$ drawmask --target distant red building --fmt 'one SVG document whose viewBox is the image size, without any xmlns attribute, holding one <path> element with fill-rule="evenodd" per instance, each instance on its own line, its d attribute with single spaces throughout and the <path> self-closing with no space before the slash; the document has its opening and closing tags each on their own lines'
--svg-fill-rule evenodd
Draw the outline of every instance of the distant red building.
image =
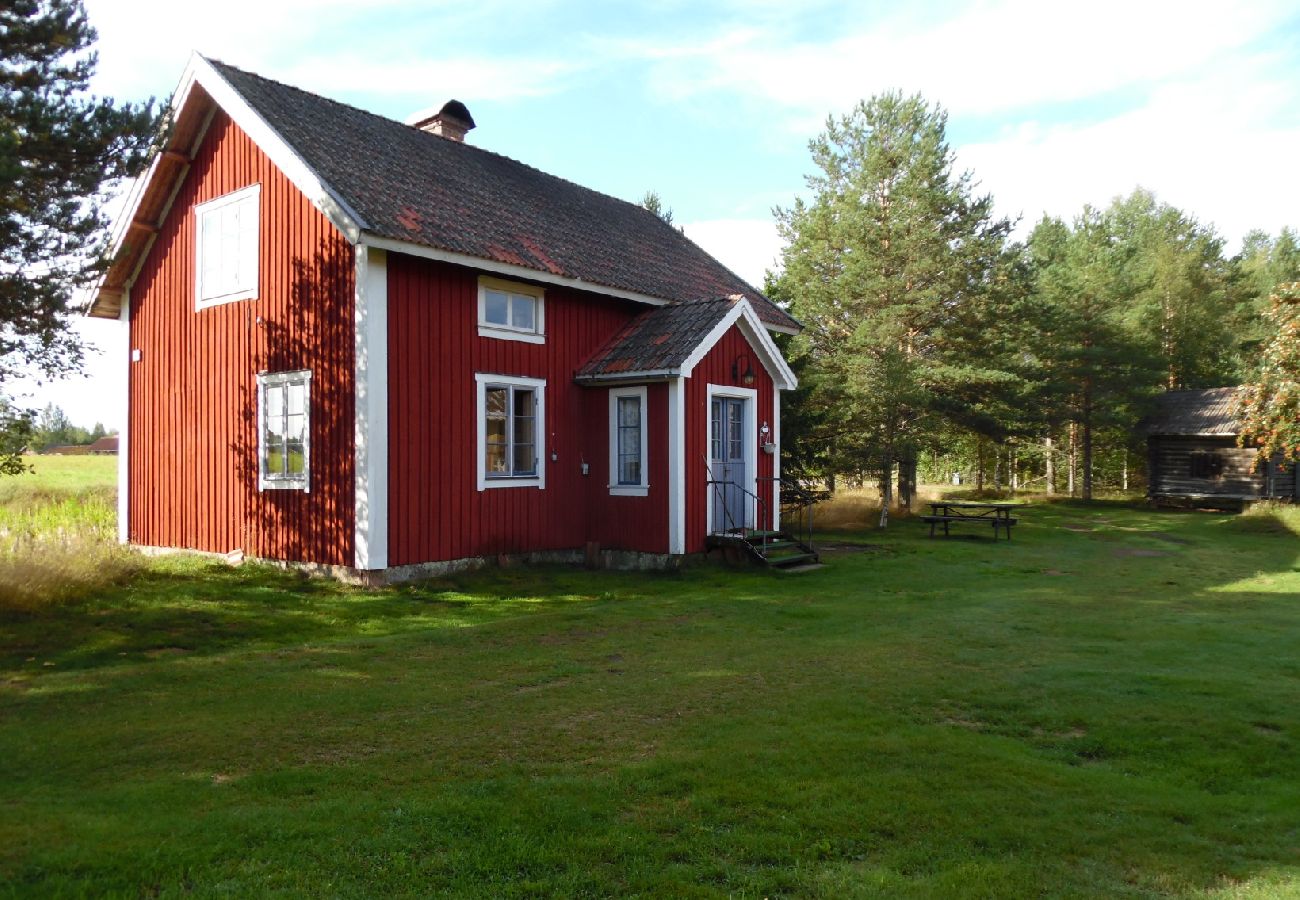
<svg viewBox="0 0 1300 900">
<path fill-rule="evenodd" d="M 799 328 L 786 313 L 652 213 L 463 142 L 473 119 L 455 100 L 415 126 L 401 124 L 196 56 L 174 97 L 174 123 L 165 147 L 137 188 L 117 236 L 117 257 L 93 300 L 90 314 L 129 322 L 129 422 L 121 437 L 121 530 L 125 541 L 323 565 L 400 577 L 504 555 L 565 560 L 600 548 L 611 562 L 653 564 L 703 550 L 708 533 L 773 524 L 779 500 L 780 392 L 796 385 L 770 334 Z"/>
</svg>

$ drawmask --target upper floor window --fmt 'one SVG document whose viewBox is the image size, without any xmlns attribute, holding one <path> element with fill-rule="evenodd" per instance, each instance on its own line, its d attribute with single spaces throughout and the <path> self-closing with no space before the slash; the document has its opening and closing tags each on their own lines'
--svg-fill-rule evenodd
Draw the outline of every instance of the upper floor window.
<svg viewBox="0 0 1300 900">
<path fill-rule="evenodd" d="M 258 374 L 259 468 L 259 489 L 289 489 L 310 490 L 310 369 L 287 372 Z"/>
<path fill-rule="evenodd" d="M 483 276 L 478 281 L 478 330 L 480 336 L 539 343 L 544 343 L 544 288 Z"/>
<path fill-rule="evenodd" d="M 614 389 L 610 391 L 610 493 L 614 495 L 644 496 L 648 493 L 646 420 L 647 414 L 647 388 L 641 387 Z"/>
<path fill-rule="evenodd" d="M 544 487 L 545 431 L 544 379 L 478 374 L 476 378 L 478 430 L 478 489 L 505 487 Z"/>
<path fill-rule="evenodd" d="M 258 246 L 260 185 L 253 185 L 196 206 L 196 308 L 258 297 Z"/>
</svg>

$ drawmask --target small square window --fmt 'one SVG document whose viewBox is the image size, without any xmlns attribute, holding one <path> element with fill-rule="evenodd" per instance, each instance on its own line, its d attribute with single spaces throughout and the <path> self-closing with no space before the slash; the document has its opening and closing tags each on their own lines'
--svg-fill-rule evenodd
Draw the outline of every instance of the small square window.
<svg viewBox="0 0 1300 900">
<path fill-rule="evenodd" d="M 478 315 L 478 332 L 480 336 L 533 343 L 544 343 L 544 291 L 540 287 L 483 276 L 479 280 Z"/>
</svg>

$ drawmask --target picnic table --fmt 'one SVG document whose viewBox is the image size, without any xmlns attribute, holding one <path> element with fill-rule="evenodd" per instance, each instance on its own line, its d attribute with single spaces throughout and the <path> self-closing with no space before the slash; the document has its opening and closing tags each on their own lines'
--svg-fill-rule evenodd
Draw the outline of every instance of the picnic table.
<svg viewBox="0 0 1300 900">
<path fill-rule="evenodd" d="M 999 528 L 1004 530 L 1009 541 L 1012 528 L 1019 520 L 1011 515 L 1011 511 L 1024 504 L 1016 503 L 943 500 L 930 503 L 931 514 L 921 517 L 923 521 L 930 524 L 930 535 L 932 539 L 935 535 L 936 526 L 942 525 L 945 537 L 949 535 L 949 529 L 952 524 L 975 523 L 983 523 L 992 527 L 995 541 L 997 540 Z"/>
</svg>

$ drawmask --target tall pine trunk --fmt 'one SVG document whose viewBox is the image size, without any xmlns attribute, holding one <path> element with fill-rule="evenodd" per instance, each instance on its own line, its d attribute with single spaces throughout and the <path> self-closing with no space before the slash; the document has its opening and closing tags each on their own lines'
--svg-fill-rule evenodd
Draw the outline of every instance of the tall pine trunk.
<svg viewBox="0 0 1300 900">
<path fill-rule="evenodd" d="M 917 474 L 918 462 L 915 455 L 909 455 L 900 460 L 898 476 L 898 496 L 900 508 L 909 512 L 912 510 L 917 486 Z"/>
<path fill-rule="evenodd" d="M 1046 470 L 1045 475 L 1047 496 L 1054 496 L 1055 492 L 1055 452 L 1053 438 L 1049 432 L 1044 441 L 1044 452 L 1046 463 Z"/>
<path fill-rule="evenodd" d="M 1068 483 L 1068 495 L 1072 498 L 1076 496 L 1078 480 L 1078 422 L 1071 421 L 1069 431 Z"/>
<path fill-rule="evenodd" d="M 892 455 L 886 457 L 882 468 L 880 481 L 881 513 L 879 523 L 879 529 L 886 529 L 889 521 L 889 512 L 893 498 L 892 484 L 893 468 Z"/>
<path fill-rule="evenodd" d="M 985 440 L 983 436 L 977 437 L 977 456 L 976 479 L 976 487 L 978 492 L 984 491 L 985 475 Z"/>
<path fill-rule="evenodd" d="M 1093 408 L 1091 379 L 1088 379 L 1085 384 L 1082 408 L 1083 418 L 1082 426 L 1083 482 L 1082 499 L 1091 500 L 1093 496 Z"/>
</svg>

